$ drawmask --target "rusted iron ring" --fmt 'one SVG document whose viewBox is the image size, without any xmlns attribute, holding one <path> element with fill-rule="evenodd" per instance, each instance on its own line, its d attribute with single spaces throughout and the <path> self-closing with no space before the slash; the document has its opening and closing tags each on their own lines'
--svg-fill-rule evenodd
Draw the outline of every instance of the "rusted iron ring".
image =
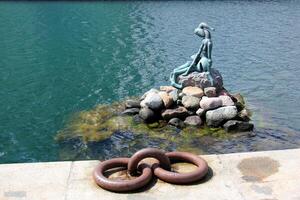
<svg viewBox="0 0 300 200">
<path fill-rule="evenodd" d="M 93 173 L 93 177 L 96 183 L 101 187 L 108 190 L 116 192 L 123 192 L 128 191 L 135 190 L 144 186 L 151 180 L 153 175 L 151 167 L 147 165 L 144 163 L 138 166 L 138 170 L 142 171 L 141 172 L 141 175 L 134 179 L 130 180 L 112 180 L 104 176 L 104 172 L 110 169 L 118 167 L 122 167 L 127 168 L 128 162 L 129 162 L 129 158 L 115 158 L 113 159 L 101 162 L 95 169 Z"/>
<path fill-rule="evenodd" d="M 205 160 L 204 160 L 200 157 L 190 153 L 184 152 L 170 152 L 165 154 L 168 156 L 171 161 L 171 163 L 182 162 L 188 162 L 193 164 L 197 166 L 197 170 L 187 173 L 177 173 L 165 170 L 158 165 L 154 166 L 154 174 L 160 179 L 166 182 L 176 184 L 188 184 L 197 181 L 201 179 L 207 174 L 208 170 L 208 166 Z"/>
<path fill-rule="evenodd" d="M 166 155 L 164 151 L 154 148 L 145 148 L 135 153 L 130 159 L 128 163 L 128 170 L 130 174 L 135 174 L 137 169 L 138 163 L 145 158 L 147 158 L 149 157 L 157 159 L 159 162 L 159 166 L 164 169 L 166 170 L 170 170 L 171 168 L 170 160 L 169 159 Z"/>
</svg>

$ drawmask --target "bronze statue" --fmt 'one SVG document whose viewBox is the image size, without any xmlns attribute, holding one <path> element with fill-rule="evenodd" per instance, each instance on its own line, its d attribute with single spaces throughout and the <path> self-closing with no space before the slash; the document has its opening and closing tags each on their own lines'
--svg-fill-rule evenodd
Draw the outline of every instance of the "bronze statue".
<svg viewBox="0 0 300 200">
<path fill-rule="evenodd" d="M 192 56 L 193 61 L 189 61 L 183 65 L 180 66 L 174 69 L 170 77 L 172 87 L 173 86 L 181 90 L 182 86 L 182 85 L 178 83 L 177 82 L 177 78 L 181 75 L 185 76 L 195 71 L 200 72 L 206 72 L 212 85 L 213 85 L 213 80 L 211 76 L 211 69 L 212 61 L 211 57 L 212 47 L 213 45 L 211 39 L 211 35 L 210 30 L 214 30 L 214 29 L 210 27 L 205 23 L 200 23 L 198 27 L 195 29 L 194 33 L 203 39 L 200 46 L 199 50 L 196 54 Z"/>
</svg>

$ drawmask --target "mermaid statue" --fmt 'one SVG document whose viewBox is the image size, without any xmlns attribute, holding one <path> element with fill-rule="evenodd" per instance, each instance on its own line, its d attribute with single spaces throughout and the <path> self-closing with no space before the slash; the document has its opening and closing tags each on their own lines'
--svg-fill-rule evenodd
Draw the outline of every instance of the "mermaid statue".
<svg viewBox="0 0 300 200">
<path fill-rule="evenodd" d="M 183 85 L 177 82 L 177 78 L 181 75 L 186 76 L 191 73 L 196 71 L 197 72 L 206 72 L 208 78 L 211 83 L 212 86 L 213 84 L 213 79 L 211 75 L 211 69 L 212 61 L 211 56 L 212 48 L 213 44 L 212 44 L 210 31 L 215 29 L 210 27 L 205 23 L 200 23 L 198 27 L 195 29 L 194 33 L 203 39 L 200 46 L 199 50 L 195 55 L 191 56 L 192 60 L 193 61 L 189 61 L 182 65 L 174 69 L 170 76 L 171 85 L 179 89 L 182 89 Z"/>
</svg>

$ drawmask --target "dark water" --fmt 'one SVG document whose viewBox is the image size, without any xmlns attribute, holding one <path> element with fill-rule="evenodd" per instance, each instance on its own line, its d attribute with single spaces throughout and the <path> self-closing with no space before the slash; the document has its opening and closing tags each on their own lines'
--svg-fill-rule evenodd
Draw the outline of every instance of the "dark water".
<svg viewBox="0 0 300 200">
<path fill-rule="evenodd" d="M 214 64 L 223 74 L 226 88 L 232 92 L 240 92 L 247 97 L 248 106 L 254 111 L 253 121 L 257 129 L 257 137 L 238 137 L 225 141 L 217 141 L 207 142 L 207 153 L 219 153 L 300 147 L 300 79 L 300 1 L 207 1 L 175 2 L 167 2 L 89 2 L 85 3 L 47 2 L 0 2 L 0 163 L 15 162 L 50 161 L 58 159 L 58 145 L 53 139 L 57 131 L 61 129 L 72 114 L 85 109 L 91 109 L 95 104 L 112 102 L 134 95 L 139 95 L 151 87 L 168 84 L 168 76 L 173 68 L 185 62 L 188 57 L 197 51 L 200 41 L 193 33 L 193 29 L 203 20 L 217 29 L 212 34 L 214 45 L 213 54 Z M 114 148 L 119 145 L 105 147 Z"/>
</svg>

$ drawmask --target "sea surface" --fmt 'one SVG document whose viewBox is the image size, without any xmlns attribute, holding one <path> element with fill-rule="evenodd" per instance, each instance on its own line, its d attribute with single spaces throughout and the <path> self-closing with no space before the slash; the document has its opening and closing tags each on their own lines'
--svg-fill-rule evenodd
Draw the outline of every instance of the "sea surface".
<svg viewBox="0 0 300 200">
<path fill-rule="evenodd" d="M 121 100 L 129 96 L 137 96 L 153 87 L 169 84 L 168 76 L 174 68 L 186 62 L 198 49 L 201 39 L 192 33 L 194 29 L 202 20 L 216 29 L 212 32 L 213 48 L 213 64 L 223 75 L 225 87 L 232 93 L 241 92 L 246 98 L 247 104 L 254 114 L 253 119 L 256 129 L 256 137 L 243 136 L 225 140 L 213 140 L 205 144 L 195 142 L 194 147 L 205 146 L 206 153 L 221 153 L 292 148 L 300 147 L 300 0 L 262 1 L 174 1 L 80 2 L 0 2 L 0 163 L 48 161 L 59 160 L 59 147 L 54 138 L 58 131 L 62 129 L 73 114 L 80 111 L 91 109 L 97 104 L 110 103 Z"/>
</svg>

